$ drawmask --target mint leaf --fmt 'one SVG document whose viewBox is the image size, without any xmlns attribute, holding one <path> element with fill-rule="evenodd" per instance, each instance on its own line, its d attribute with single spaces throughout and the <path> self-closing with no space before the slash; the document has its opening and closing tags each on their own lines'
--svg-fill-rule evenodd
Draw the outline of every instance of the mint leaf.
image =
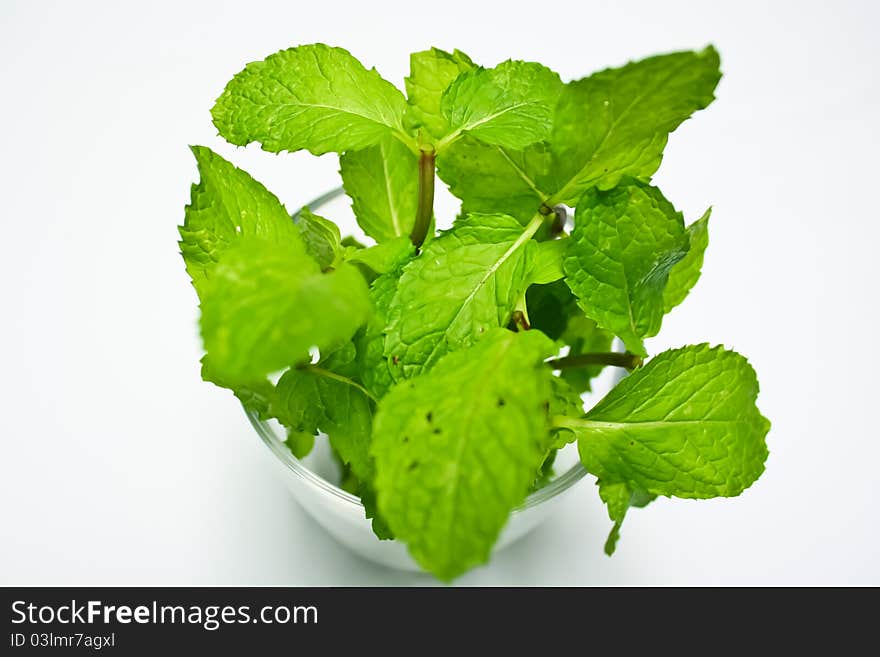
<svg viewBox="0 0 880 657">
<path fill-rule="evenodd" d="M 439 152 L 463 133 L 467 133 L 485 143 L 519 149 L 548 138 L 552 127 L 553 110 L 563 86 L 558 75 L 540 64 L 508 60 L 491 69 L 476 68 L 459 75 L 444 93 L 441 100 L 441 111 L 452 130 L 436 145 Z"/>
<path fill-rule="evenodd" d="M 406 139 L 401 123 L 406 101 L 402 94 L 373 69 L 368 70 L 346 50 L 321 44 L 312 44 L 280 51 L 260 61 L 250 63 L 230 81 L 212 109 L 214 123 L 221 135 L 232 144 L 243 146 L 256 141 L 269 152 L 308 150 L 315 155 L 361 149 L 378 143 L 391 133 Z"/>
<path fill-rule="evenodd" d="M 583 415 L 583 401 L 577 392 L 564 380 L 554 375 L 551 380 L 551 387 L 552 393 L 548 412 L 552 416 L 562 415 L 572 417 L 577 417 Z"/>
<path fill-rule="evenodd" d="M 614 187 L 625 175 L 645 181 L 657 170 L 669 134 L 694 112 L 709 105 L 714 98 L 713 92 L 721 76 L 718 52 L 711 46 L 700 52 L 680 52 L 648 58 L 617 69 L 608 69 L 566 86 L 559 99 L 554 119 L 554 130 L 551 138 L 557 179 L 567 181 L 553 196 L 553 203 L 574 204 L 585 190 L 593 186 L 603 189 Z"/>
<path fill-rule="evenodd" d="M 491 328 L 506 325 L 517 302 L 525 292 L 534 264 L 537 243 L 530 239 L 536 227 L 526 230 L 513 218 L 502 215 L 474 215 L 458 219 L 452 229 L 428 243 L 421 254 L 405 267 L 389 308 L 385 353 L 394 360 L 400 376 L 411 377 L 430 367 L 447 352 L 470 345 Z"/>
<path fill-rule="evenodd" d="M 623 339 L 628 349 L 639 355 L 647 355 L 642 338 L 656 335 L 660 328 L 664 310 L 663 296 L 670 270 L 688 251 L 688 239 L 682 217 L 656 188 L 631 185 L 604 192 L 590 190 L 578 201 L 574 228 L 570 237 L 568 253 L 563 264 L 567 283 L 576 296 L 583 311 L 601 327 L 614 333 Z"/>
<path fill-rule="evenodd" d="M 629 501 L 631 497 L 631 491 L 625 484 L 619 483 L 606 485 L 598 481 L 600 498 L 606 505 L 609 517 L 614 523 L 605 542 L 604 549 L 605 554 L 609 556 L 613 555 L 620 537 L 620 530 L 629 507 Z"/>
<path fill-rule="evenodd" d="M 558 281 L 564 277 L 563 264 L 563 259 L 567 249 L 568 238 L 542 241 L 537 244 L 535 263 L 531 278 L 533 284 L 548 284 Z"/>
<path fill-rule="evenodd" d="M 371 247 L 360 249 L 353 249 L 347 252 L 345 256 L 346 262 L 359 263 L 364 265 L 377 274 L 385 274 L 397 268 L 414 255 L 415 249 L 408 236 L 401 236 Z"/>
<path fill-rule="evenodd" d="M 642 491 L 647 494 L 693 498 L 729 497 L 739 495 L 761 475 L 768 452 L 764 439 L 770 426 L 756 406 L 758 385 L 755 373 L 744 357 L 734 352 L 703 344 L 663 352 L 623 380 L 582 419 L 566 419 L 557 424 L 577 432 L 580 455 L 586 469 L 598 477 L 603 485 L 624 484 L 632 491 Z"/>
<path fill-rule="evenodd" d="M 683 301 L 700 277 L 705 251 L 708 245 L 708 224 L 711 213 L 710 207 L 701 218 L 690 225 L 687 230 L 689 237 L 689 249 L 684 258 L 674 265 L 670 271 L 667 285 L 664 291 L 664 312 L 667 313 Z"/>
<path fill-rule="evenodd" d="M 379 512 L 376 493 L 373 487 L 362 483 L 357 491 L 360 497 L 365 510 L 365 516 L 372 521 L 371 526 L 374 533 L 380 540 L 393 540 L 395 537 L 387 523 Z"/>
<path fill-rule="evenodd" d="M 377 399 L 383 397 L 394 382 L 391 367 L 384 350 L 388 311 L 392 300 L 396 292 L 402 268 L 414 254 L 415 249 L 408 238 L 397 238 L 403 241 L 393 257 L 389 256 L 382 266 L 388 269 L 371 283 L 369 295 L 373 308 L 373 312 L 367 323 L 354 338 L 357 349 L 358 371 L 366 389 Z M 366 250 L 381 249 L 392 251 L 397 239 Z"/>
<path fill-rule="evenodd" d="M 448 184 L 451 192 L 462 201 L 462 213 L 503 213 L 514 217 L 524 224 L 531 219 L 544 201 L 548 199 L 555 187 L 546 181 L 551 167 L 551 155 L 546 145 L 539 143 L 520 151 L 506 149 L 496 145 L 485 144 L 472 137 L 463 136 L 449 146 L 437 160 L 437 169 L 439 177 Z M 546 186 L 550 192 L 543 191 Z"/>
<path fill-rule="evenodd" d="M 288 429 L 285 444 L 294 456 L 299 459 L 305 458 L 313 449 L 315 441 L 315 433 L 302 432 Z"/>
<path fill-rule="evenodd" d="M 333 451 L 343 470 L 343 488 L 360 496 L 368 519 L 372 520 L 373 531 L 381 539 L 392 539 L 393 535 L 377 511 L 372 483 L 375 467 L 370 451 L 374 400 L 357 380 L 356 350 L 354 344 L 349 343 L 324 358 L 316 365 L 305 365 L 288 370 L 279 380 L 271 411 L 282 423 L 296 428 L 288 430 L 288 445 L 297 457 L 301 452 L 310 450 L 317 432 L 322 431 L 327 434 Z"/>
<path fill-rule="evenodd" d="M 576 417 L 583 415 L 584 405 L 580 395 L 562 378 L 553 375 L 551 379 L 551 395 L 548 410 L 549 417 L 561 416 Z M 571 430 L 561 427 L 552 427 L 551 431 L 553 438 L 552 449 L 559 449 L 577 439 L 575 434 Z"/>
<path fill-rule="evenodd" d="M 432 138 L 439 139 L 450 131 L 450 127 L 440 108 L 441 98 L 444 92 L 459 74 L 476 67 L 467 55 L 458 50 L 449 53 L 436 48 L 414 53 L 410 57 L 410 75 L 405 80 L 408 105 L 404 118 L 405 125 L 412 131 L 422 129 Z"/>
<path fill-rule="evenodd" d="M 342 248 L 339 228 L 332 222 L 311 212 L 308 208 L 304 207 L 300 211 L 298 216 L 299 220 L 297 224 L 307 252 L 317 261 L 323 272 L 330 269 L 341 255 Z"/>
<path fill-rule="evenodd" d="M 763 473 L 767 452 L 765 437 L 771 425 L 755 406 L 758 390 L 756 375 L 746 360 L 737 353 L 704 344 L 664 352 L 626 378 L 581 420 L 557 418 L 557 424 L 577 434 L 580 455 L 586 469 L 598 477 L 600 493 L 614 524 L 604 548 L 608 555 L 613 554 L 628 507 L 644 507 L 659 495 L 693 498 L 729 497 L 739 495 Z"/>
<path fill-rule="evenodd" d="M 192 145 L 191 149 L 196 159 L 201 182 L 191 187 L 191 204 L 186 207 L 184 225 L 178 228 L 181 238 L 179 245 L 189 274 L 198 292 L 224 250 L 237 241 L 257 238 L 272 242 L 290 242 L 295 248 L 297 231 L 288 213 L 274 195 L 249 175 L 206 147 Z"/>
<path fill-rule="evenodd" d="M 609 517 L 614 523 L 605 542 L 604 549 L 606 555 L 612 556 L 616 549 L 616 545 L 620 537 L 620 530 L 629 508 L 633 507 L 640 508 L 645 506 L 658 497 L 641 491 L 632 491 L 626 484 L 616 483 L 611 485 L 598 481 L 600 497 L 607 506 Z"/>
<path fill-rule="evenodd" d="M 307 358 L 309 347 L 330 348 L 347 341 L 367 318 L 370 309 L 365 282 L 355 268 L 344 264 L 332 272 L 324 274 L 298 241 L 275 243 L 262 240 L 242 241 L 227 249 L 203 285 L 201 327 L 204 344 L 212 365 L 222 377 L 235 382 L 248 383 Z"/>
<path fill-rule="evenodd" d="M 346 152 L 340 158 L 340 171 L 346 192 L 352 199 L 352 207 L 359 224 L 367 235 L 379 242 L 410 234 L 415 219 L 418 202 L 418 159 L 405 145 L 389 136 L 370 148 Z"/>
<path fill-rule="evenodd" d="M 541 362 L 555 350 L 550 340 L 536 331 L 516 333 L 494 328 L 472 347 L 443 357 L 429 373 L 398 385 L 380 402 L 374 425 L 373 455 L 376 461 L 376 486 L 380 510 L 396 536 L 407 543 L 415 560 L 438 577 L 448 581 L 473 566 L 485 562 L 512 509 L 523 501 L 546 456 L 549 441 L 545 405 L 549 401 L 552 372 Z"/>
<path fill-rule="evenodd" d="M 279 380 L 276 387 L 276 394 L 270 409 L 271 414 L 292 431 L 314 436 L 319 431 L 326 432 L 335 451 L 360 481 L 369 481 L 373 474 L 373 466 L 369 453 L 372 419 L 372 399 L 355 378 L 355 347 L 349 343 L 316 365 L 303 365 L 289 369 Z"/>
<path fill-rule="evenodd" d="M 615 69 L 606 70 L 585 79 L 565 85 L 558 98 L 552 117 L 553 129 L 549 139 L 550 149 L 539 143 L 522 151 L 503 149 L 463 138 L 450 145 L 438 160 L 438 173 L 458 198 L 462 199 L 464 212 L 504 212 L 525 221 L 544 203 L 551 207 L 560 203 L 574 205 L 583 192 L 596 185 L 603 189 L 614 187 L 625 175 L 646 181 L 657 170 L 669 133 L 696 110 L 706 107 L 713 100 L 713 91 L 720 77 L 718 53 L 711 47 L 701 52 L 684 52 L 650 58 Z"/>
<path fill-rule="evenodd" d="M 373 313 L 364 328 L 359 331 L 355 338 L 357 349 L 359 368 L 364 385 L 376 399 L 383 398 L 395 381 L 389 361 L 385 354 L 385 346 L 387 318 L 391 302 L 397 290 L 400 274 L 399 269 L 377 277 L 371 285 L 369 294 L 373 309 Z"/>
<path fill-rule="evenodd" d="M 275 393 L 275 389 L 272 383 L 266 379 L 257 379 L 247 384 L 227 379 L 213 367 L 209 358 L 206 354 L 202 359 L 201 375 L 203 380 L 225 388 L 231 389 L 245 408 L 257 414 L 259 419 L 265 421 L 272 417 L 269 411 L 270 405 Z"/>
<path fill-rule="evenodd" d="M 368 247 L 360 242 L 354 237 L 349 235 L 342 238 L 341 245 L 345 248 L 351 250 L 355 250 L 364 249 Z"/>
</svg>

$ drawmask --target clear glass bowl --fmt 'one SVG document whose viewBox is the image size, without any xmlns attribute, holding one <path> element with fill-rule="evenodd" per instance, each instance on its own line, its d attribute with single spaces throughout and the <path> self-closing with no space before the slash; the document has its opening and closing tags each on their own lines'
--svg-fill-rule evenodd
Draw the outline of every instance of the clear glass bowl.
<svg viewBox="0 0 880 657">
<path fill-rule="evenodd" d="M 397 541 L 380 541 L 374 534 L 360 499 L 338 487 L 340 474 L 331 454 L 326 440 L 317 439 L 312 453 L 303 459 L 296 459 L 284 443 L 285 431 L 276 421 L 263 421 L 253 412 L 245 409 L 248 419 L 272 456 L 270 460 L 296 500 L 311 517 L 339 542 L 360 556 L 388 567 L 410 571 L 422 570 L 408 553 L 405 545 Z M 569 445 L 558 453 L 554 468 L 555 474 L 548 483 L 528 496 L 521 506 L 513 511 L 494 548 L 496 552 L 510 545 L 530 532 L 553 514 L 561 497 L 587 474 L 580 462 L 575 445 Z M 362 235 L 356 226 L 346 202 L 341 202 L 343 192 L 340 187 L 312 201 L 308 206 L 314 212 L 320 208 L 324 215 L 340 224 L 344 234 Z M 587 406 L 591 406 L 612 388 L 623 375 L 623 370 L 608 367 L 593 383 L 593 392 L 583 395 Z"/>
</svg>

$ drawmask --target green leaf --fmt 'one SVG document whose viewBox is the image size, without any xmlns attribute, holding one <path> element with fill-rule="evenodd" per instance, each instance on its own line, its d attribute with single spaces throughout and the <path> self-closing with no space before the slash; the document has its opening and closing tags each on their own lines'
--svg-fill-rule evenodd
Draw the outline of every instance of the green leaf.
<svg viewBox="0 0 880 657">
<path fill-rule="evenodd" d="M 298 459 L 305 458 L 313 449 L 315 441 L 315 433 L 302 432 L 288 429 L 285 444 L 294 456 Z"/>
<path fill-rule="evenodd" d="M 560 416 L 579 417 L 583 415 L 583 401 L 575 390 L 564 380 L 555 376 L 551 378 L 552 386 L 552 394 L 548 413 L 552 416 Z"/>
<path fill-rule="evenodd" d="M 558 281 L 564 277 L 563 266 L 563 261 L 567 248 L 567 238 L 543 241 L 537 244 L 535 265 L 532 274 L 532 284 L 548 284 Z"/>
<path fill-rule="evenodd" d="M 521 151 L 517 151 L 483 143 L 472 137 L 464 136 L 450 145 L 437 159 L 438 176 L 448 184 L 453 195 L 462 200 L 462 213 L 503 213 L 514 217 L 524 224 L 532 218 L 554 189 L 552 184 L 545 184 L 551 165 L 551 155 L 545 144 L 536 144 Z M 542 190 L 545 185 L 549 188 L 549 192 Z"/>
<path fill-rule="evenodd" d="M 307 252 L 316 260 L 323 271 L 330 269 L 341 255 L 342 248 L 339 228 L 333 222 L 312 213 L 308 208 L 304 207 L 300 210 L 299 215 L 298 227 Z"/>
<path fill-rule="evenodd" d="M 512 509 L 522 502 L 537 476 L 549 448 L 545 406 L 549 401 L 552 372 L 541 362 L 554 351 L 553 343 L 537 331 L 517 333 L 494 328 L 471 348 L 444 356 L 430 372 L 394 387 L 380 403 L 374 423 L 373 454 L 376 460 L 376 485 L 380 510 L 397 538 L 407 543 L 415 560 L 439 578 L 449 580 L 486 560 Z"/>
<path fill-rule="evenodd" d="M 632 491 L 642 491 L 647 494 L 692 498 L 730 497 L 740 494 L 761 475 L 768 452 L 764 441 L 770 425 L 757 408 L 758 383 L 755 373 L 744 357 L 734 352 L 703 344 L 663 352 L 623 380 L 582 419 L 557 419 L 556 423 L 577 433 L 580 456 L 585 467 L 605 485 L 624 484 Z"/>
<path fill-rule="evenodd" d="M 533 270 L 537 243 L 530 239 L 537 225 L 525 230 L 515 219 L 502 215 L 474 215 L 458 219 L 452 229 L 427 244 L 421 254 L 405 267 L 389 309 L 385 353 L 395 361 L 400 376 L 408 378 L 430 367 L 447 352 L 468 346 L 491 328 L 507 325 L 518 299 L 522 298 Z"/>
<path fill-rule="evenodd" d="M 574 228 L 569 241 L 568 253 L 563 263 L 567 283 L 576 296 L 583 311 L 601 327 L 622 338 L 629 350 L 642 356 L 647 355 L 642 339 L 656 335 L 660 328 L 664 311 L 663 296 L 670 270 L 688 251 L 688 239 L 682 217 L 656 188 L 631 185 L 604 192 L 589 190 L 578 203 Z"/>
<path fill-rule="evenodd" d="M 312 44 L 280 51 L 260 61 L 250 63 L 230 81 L 212 109 L 214 123 L 221 135 L 232 144 L 242 146 L 258 141 L 264 150 L 272 152 L 307 150 L 316 155 L 362 149 L 376 144 L 389 135 L 403 136 L 402 118 L 406 102 L 401 92 L 372 69 L 368 70 L 346 50 L 321 44 Z"/>
<path fill-rule="evenodd" d="M 415 248 L 408 236 L 401 236 L 367 248 L 350 250 L 345 257 L 346 261 L 363 264 L 377 274 L 385 274 L 401 266 L 415 254 Z"/>
<path fill-rule="evenodd" d="M 312 435 L 321 430 L 328 435 L 333 448 L 361 482 L 370 481 L 373 475 L 373 465 L 369 453 L 372 419 L 372 400 L 366 391 L 355 379 L 355 346 L 349 343 L 316 365 L 304 365 L 289 369 L 278 381 L 275 398 L 270 409 L 271 414 L 292 431 Z"/>
<path fill-rule="evenodd" d="M 391 365 L 385 354 L 385 346 L 387 318 L 391 302 L 396 292 L 401 272 L 398 269 L 378 277 L 371 285 L 369 295 L 374 310 L 366 325 L 355 337 L 357 348 L 360 375 L 365 386 L 375 398 L 379 399 L 383 397 L 394 383 Z"/>
<path fill-rule="evenodd" d="M 331 348 L 347 341 L 367 318 L 370 308 L 366 284 L 356 269 L 345 263 L 332 272 L 324 274 L 298 241 L 275 243 L 262 240 L 242 241 L 238 245 L 228 248 L 203 286 L 201 328 L 205 347 L 213 366 L 221 376 L 231 381 L 245 383 L 260 379 L 291 364 L 307 359 L 309 347 Z"/>
<path fill-rule="evenodd" d="M 355 237 L 349 235 L 342 238 L 341 245 L 345 248 L 355 250 L 368 248 L 364 244 L 358 241 Z"/>
<path fill-rule="evenodd" d="M 657 170 L 669 134 L 694 112 L 709 105 L 714 98 L 714 90 L 721 76 L 718 52 L 711 46 L 700 52 L 681 52 L 652 57 L 615 69 L 608 69 L 566 86 L 558 101 L 551 140 L 557 179 L 567 181 L 553 196 L 553 203 L 574 204 L 584 191 L 595 185 L 604 190 L 616 186 L 623 176 L 627 176 L 646 181 Z"/>
<path fill-rule="evenodd" d="M 604 548 L 606 555 L 610 556 L 615 552 L 617 543 L 620 537 L 620 530 L 629 506 L 629 501 L 631 493 L 628 487 L 621 483 L 605 485 L 598 481 L 600 498 L 606 505 L 610 519 L 614 522 L 605 543 Z"/>
<path fill-rule="evenodd" d="M 563 86 L 557 74 L 540 64 L 517 61 L 506 61 L 491 69 L 478 67 L 459 75 L 443 94 L 441 101 L 441 110 L 450 127 L 450 132 L 437 145 L 438 152 L 464 132 L 486 143 L 518 149 L 549 138 L 552 126 L 553 110 Z"/>
<path fill-rule="evenodd" d="M 440 108 L 441 98 L 444 92 L 460 73 L 473 69 L 475 65 L 467 55 L 458 50 L 449 53 L 436 48 L 414 53 L 410 57 L 410 75 L 405 80 L 408 105 L 404 118 L 405 126 L 412 131 L 422 128 L 431 137 L 439 139 L 450 131 L 450 127 Z"/>
<path fill-rule="evenodd" d="M 556 457 L 558 453 L 557 449 L 552 449 L 544 460 L 537 476 L 530 487 L 530 493 L 538 490 L 544 487 L 550 483 L 554 476 L 554 466 Z"/>
<path fill-rule="evenodd" d="M 268 379 L 258 379 L 246 384 L 236 381 L 232 381 L 226 378 L 212 366 L 211 360 L 206 354 L 202 359 L 201 375 L 204 380 L 225 388 L 231 389 L 235 395 L 246 409 L 256 413 L 259 419 L 265 421 L 272 417 L 269 411 L 270 405 L 275 393 L 274 385 Z"/>
<path fill-rule="evenodd" d="M 548 410 L 549 417 L 563 416 L 572 417 L 579 417 L 583 415 L 584 407 L 583 401 L 578 393 L 562 378 L 553 375 L 551 379 L 551 395 Z M 553 440 L 552 449 L 561 449 L 564 445 L 576 441 L 576 435 L 570 430 L 563 427 L 552 427 Z"/>
<path fill-rule="evenodd" d="M 669 133 L 695 111 L 709 104 L 719 77 L 717 52 L 710 48 L 698 53 L 685 52 L 651 58 L 619 68 L 603 71 L 583 80 L 565 85 L 553 112 L 553 131 L 549 138 L 550 148 L 538 143 L 522 151 L 503 149 L 466 138 L 458 139 L 438 157 L 438 172 L 455 196 L 463 200 L 463 212 L 504 212 L 526 222 L 543 203 L 551 207 L 561 203 L 573 206 L 583 191 L 595 185 L 605 189 L 615 186 L 624 175 L 647 181 L 656 170 Z"/>
<path fill-rule="evenodd" d="M 370 148 L 346 152 L 340 158 L 340 171 L 346 192 L 352 199 L 352 207 L 358 222 L 364 232 L 378 242 L 409 234 L 414 223 L 418 202 L 418 159 L 408 148 L 395 139 L 388 137 Z"/>
<path fill-rule="evenodd" d="M 389 252 L 387 259 L 383 255 L 381 267 L 386 270 L 372 282 L 369 294 L 374 311 L 366 324 L 353 339 L 357 347 L 358 371 L 366 389 L 377 399 L 383 397 L 394 382 L 389 361 L 384 352 L 387 318 L 391 302 L 395 294 L 403 266 L 412 258 L 415 250 L 409 239 L 404 237 L 365 250 L 381 249 Z M 395 243 L 400 247 L 395 250 Z M 380 266 L 374 262 L 373 267 Z"/>
<path fill-rule="evenodd" d="M 605 553 L 610 557 L 615 552 L 617 543 L 620 537 L 620 531 L 628 509 L 632 507 L 643 507 L 658 497 L 641 491 L 633 491 L 625 484 L 620 483 L 606 484 L 599 480 L 599 495 L 607 507 L 609 515 L 614 524 L 608 535 L 604 548 Z"/>
<path fill-rule="evenodd" d="M 343 488 L 360 496 L 368 519 L 372 520 L 373 530 L 380 539 L 392 539 L 393 535 L 377 511 L 372 483 L 375 470 L 370 450 L 374 400 L 358 382 L 355 344 L 349 343 L 322 359 L 317 365 L 307 365 L 288 370 L 279 380 L 271 411 L 282 423 L 290 427 L 288 443 L 295 455 L 300 457 L 296 450 L 311 449 L 307 442 L 320 430 L 327 434 L 333 451 L 343 470 Z M 296 444 L 290 445 L 291 437 L 296 437 Z"/>
<path fill-rule="evenodd" d="M 297 230 L 288 213 L 274 195 L 249 175 L 206 147 L 192 145 L 201 181 L 191 187 L 191 204 L 186 207 L 184 225 L 178 228 L 181 238 L 179 244 L 187 270 L 200 294 L 203 283 L 225 250 L 237 241 L 257 238 L 271 242 L 286 242 L 303 248 L 296 236 Z"/>
<path fill-rule="evenodd" d="M 365 510 L 365 514 L 366 518 L 371 520 L 371 527 L 375 535 L 381 540 L 393 540 L 395 537 L 392 531 L 384 519 L 379 512 L 376 493 L 373 487 L 365 484 L 361 484 L 358 490 L 359 495 Z"/>
<path fill-rule="evenodd" d="M 643 507 L 659 495 L 693 498 L 729 497 L 739 495 L 763 473 L 767 452 L 765 437 L 771 426 L 755 405 L 758 392 L 757 377 L 748 362 L 739 354 L 703 344 L 664 352 L 626 378 L 581 420 L 556 418 L 557 424 L 577 434 L 580 455 L 586 469 L 598 477 L 601 496 L 614 523 L 605 546 L 606 554 L 613 554 L 625 515 L 630 507 Z"/>
<path fill-rule="evenodd" d="M 690 225 L 687 230 L 689 237 L 689 251 L 670 271 L 667 285 L 664 291 L 664 312 L 667 313 L 683 301 L 700 277 L 705 251 L 708 245 L 708 226 L 711 209 L 710 207 L 700 219 Z"/>
</svg>

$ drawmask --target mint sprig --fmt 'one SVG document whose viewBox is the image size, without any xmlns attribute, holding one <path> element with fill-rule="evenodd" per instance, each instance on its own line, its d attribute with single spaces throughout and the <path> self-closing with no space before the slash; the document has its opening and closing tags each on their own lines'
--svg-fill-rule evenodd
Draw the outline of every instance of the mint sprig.
<svg viewBox="0 0 880 657">
<path fill-rule="evenodd" d="M 359 494 L 378 538 L 402 540 L 422 567 L 446 581 L 487 560 L 510 514 L 530 492 L 552 480 L 556 453 L 574 441 L 584 467 L 594 476 L 613 525 L 604 549 L 614 552 L 627 513 L 660 497 L 702 498 L 738 496 L 763 473 L 769 424 L 757 408 L 758 379 L 745 357 L 704 343 L 651 355 L 648 342 L 698 281 L 707 247 L 709 212 L 690 225 L 652 182 L 671 131 L 712 101 L 721 73 L 715 48 L 655 56 L 567 83 L 541 64 L 511 60 L 486 68 L 459 51 L 427 50 L 412 54 L 405 95 L 342 48 L 315 44 L 284 50 L 248 65 L 229 82 L 211 112 L 220 135 L 236 146 L 256 142 L 268 151 L 338 152 L 342 179 L 360 227 L 376 243 L 365 246 L 343 235 L 332 220 L 302 209 L 294 222 L 276 197 L 252 177 L 206 147 L 193 147 L 200 175 L 180 230 L 180 249 L 202 307 L 203 378 L 233 391 L 246 407 L 285 426 L 290 452 L 302 458 L 325 433 L 345 472 L 345 489 Z M 436 172 L 463 204 L 451 229 L 435 234 L 433 201 Z M 585 410 L 582 397 L 605 367 L 623 367 L 631 373 L 598 404 Z M 627 353 L 611 351 L 615 337 L 624 342 Z M 573 227 L 565 221 L 566 206 L 575 207 Z"/>
</svg>

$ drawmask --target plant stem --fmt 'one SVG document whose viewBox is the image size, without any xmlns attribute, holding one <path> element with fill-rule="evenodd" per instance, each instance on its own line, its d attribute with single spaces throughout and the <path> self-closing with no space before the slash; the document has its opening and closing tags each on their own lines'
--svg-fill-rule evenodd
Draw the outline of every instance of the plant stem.
<svg viewBox="0 0 880 657">
<path fill-rule="evenodd" d="M 413 244 L 419 249 L 426 238 L 433 214 L 434 187 L 435 177 L 435 151 L 421 149 L 418 165 L 418 204 L 415 222 L 410 237 Z"/>
<path fill-rule="evenodd" d="M 628 370 L 632 370 L 642 365 L 644 361 L 642 357 L 628 352 L 624 353 L 614 352 L 603 352 L 601 353 L 589 353 L 567 356 L 547 361 L 547 365 L 554 369 L 559 369 L 579 367 L 594 365 L 607 365 L 626 368 Z"/>
<path fill-rule="evenodd" d="M 524 292 L 515 306 L 511 319 L 517 331 L 530 330 L 531 327 L 527 309 L 525 293 Z"/>
<path fill-rule="evenodd" d="M 524 311 L 520 310 L 515 310 L 512 315 L 511 319 L 517 331 L 523 331 L 530 330 L 531 327 L 527 316 Z"/>
</svg>

